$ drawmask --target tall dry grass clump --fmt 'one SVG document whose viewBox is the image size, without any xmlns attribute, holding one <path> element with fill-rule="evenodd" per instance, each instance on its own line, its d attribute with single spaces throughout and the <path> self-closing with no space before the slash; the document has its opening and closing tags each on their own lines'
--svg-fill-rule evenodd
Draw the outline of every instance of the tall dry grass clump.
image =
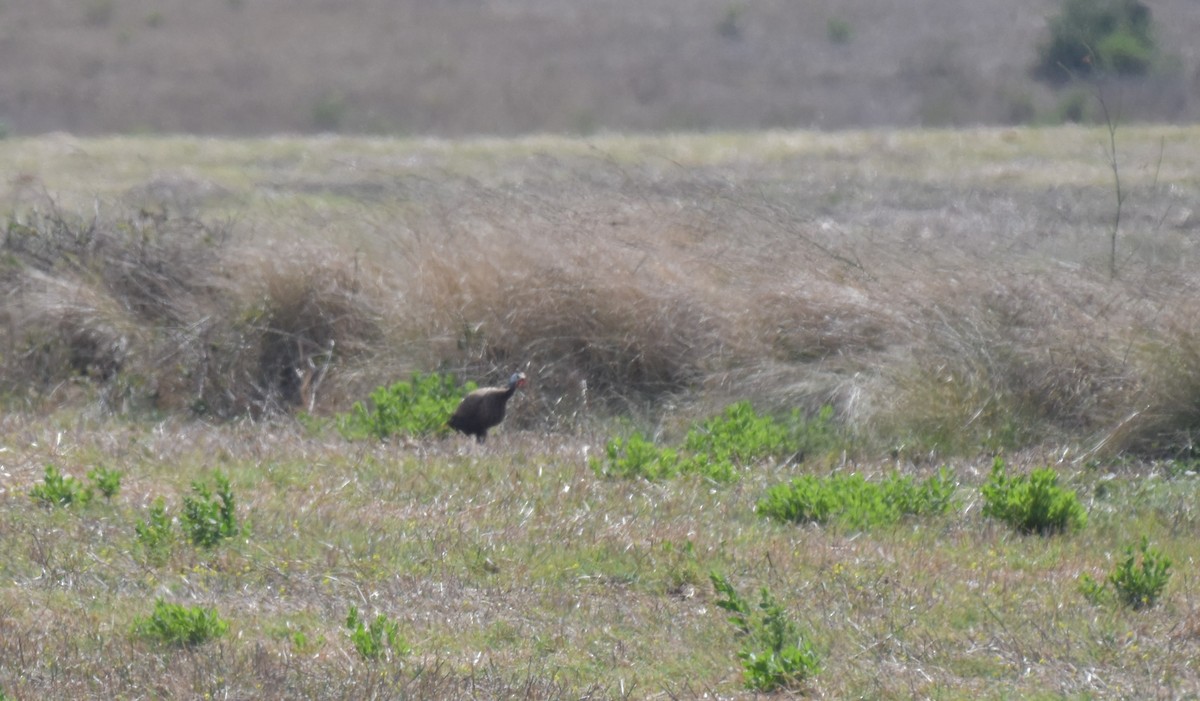
<svg viewBox="0 0 1200 701">
<path fill-rule="evenodd" d="M 10 292 L 0 310 L 0 318 L 6 327 L 7 349 L 3 357 L 3 385 L 8 392 L 27 390 L 50 395 L 76 378 L 89 378 L 102 384 L 106 401 L 120 400 L 117 384 L 126 384 L 130 374 L 140 374 L 136 367 L 145 360 L 148 325 L 180 326 L 196 315 L 191 301 L 208 293 L 209 271 L 217 262 L 215 250 L 222 244 L 223 232 L 190 219 L 167 221 L 136 215 L 121 221 L 81 218 L 52 208 L 32 212 L 7 222 L 3 243 L 4 262 L 0 276 Z"/>
<path fill-rule="evenodd" d="M 527 393 L 541 403 L 535 414 L 549 426 L 576 417 L 589 408 L 605 413 L 633 411 L 658 418 L 672 406 L 684 412 L 708 412 L 736 399 L 755 397 L 768 409 L 844 404 L 853 392 L 850 379 L 863 356 L 887 346 L 886 313 L 871 308 L 844 260 L 815 244 L 807 231 L 797 232 L 789 210 L 747 208 L 741 193 L 688 172 L 677 181 L 604 163 L 583 167 L 555 161 L 544 167 L 554 178 L 501 193 L 469 183 L 455 183 L 444 201 L 426 207 L 453 216 L 411 217 L 389 267 L 414 311 L 412 335 L 430 340 L 428 363 L 482 381 L 499 380 L 518 367 L 529 371 L 533 383 Z"/>
<path fill-rule="evenodd" d="M 893 347 L 871 394 L 876 401 L 869 419 L 870 433 L 917 453 L 961 454 L 1047 444 L 1070 448 L 1075 456 L 1131 452 L 1144 455 L 1187 444 L 1196 424 L 1197 373 L 1199 368 L 1186 325 L 1168 323 L 1168 317 L 1194 306 L 1172 281 L 1137 279 L 1112 281 L 1084 270 L 1046 270 L 1040 267 L 988 271 L 964 262 L 952 276 L 920 281 L 892 299 L 906 315 L 907 341 Z"/>
<path fill-rule="evenodd" d="M 285 255 L 254 254 L 232 248 L 229 226 L 138 213 L 127 217 L 81 219 L 52 209 L 13 217 L 6 226 L 0 275 L 10 292 L 0 307 L 7 345 L 0 359 L 0 384 L 5 394 L 35 402 L 64 400 L 79 394 L 96 398 L 104 410 L 184 410 L 221 417 L 265 413 L 304 404 L 311 409 L 330 362 L 357 359 L 380 335 L 376 306 L 369 301 L 352 262 L 337 253 L 310 251 L 292 245 Z"/>
<path fill-rule="evenodd" d="M 1125 415 L 1096 441 L 1096 451 L 1127 452 L 1161 458 L 1195 459 L 1200 456 L 1200 357 L 1200 329 L 1194 306 L 1194 288 L 1184 288 L 1187 293 L 1172 301 L 1167 317 L 1152 328 L 1140 328 L 1140 337 L 1131 343 L 1130 353 L 1141 369 L 1139 390 L 1125 408 Z"/>
<path fill-rule="evenodd" d="M 713 313 L 707 299 L 655 252 L 631 252 L 610 241 L 586 242 L 566 236 L 552 242 L 545 233 L 527 234 L 518 243 L 510 237 L 481 238 L 466 246 L 432 246 L 421 253 L 421 263 L 410 286 L 426 324 L 423 331 L 434 341 L 430 351 L 459 373 L 474 377 L 499 377 L 517 367 L 533 370 L 539 395 L 557 420 L 581 411 L 589 398 L 599 406 L 629 408 L 698 387 L 724 355 L 723 320 Z"/>
<path fill-rule="evenodd" d="M 335 249 L 292 244 L 284 249 L 282 259 L 269 250 L 257 249 L 248 253 L 241 264 L 251 282 L 240 286 L 242 309 L 240 329 L 258 345 L 245 375 L 254 382 L 257 401 L 266 408 L 286 409 L 297 405 L 312 412 L 321 397 L 344 401 L 358 387 L 354 381 L 360 364 L 375 357 L 383 340 L 383 292 L 369 277 L 356 257 Z"/>
</svg>

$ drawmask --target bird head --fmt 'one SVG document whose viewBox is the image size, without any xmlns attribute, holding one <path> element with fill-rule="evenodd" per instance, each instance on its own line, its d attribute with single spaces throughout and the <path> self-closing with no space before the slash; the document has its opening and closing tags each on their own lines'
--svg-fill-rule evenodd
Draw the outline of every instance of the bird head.
<svg viewBox="0 0 1200 701">
<path fill-rule="evenodd" d="M 526 376 L 523 372 L 516 372 L 510 377 L 509 388 L 518 388 L 522 387 L 527 383 Z"/>
</svg>

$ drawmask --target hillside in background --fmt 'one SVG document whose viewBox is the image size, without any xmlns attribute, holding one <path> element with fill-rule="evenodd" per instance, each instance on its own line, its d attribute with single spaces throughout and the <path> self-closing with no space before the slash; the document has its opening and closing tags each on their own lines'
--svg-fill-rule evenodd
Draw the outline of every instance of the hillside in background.
<svg viewBox="0 0 1200 701">
<path fill-rule="evenodd" d="M 442 135 L 563 132 L 964 125 L 1059 121 L 1081 99 L 1079 87 L 1050 88 L 1032 79 L 1030 69 L 1057 1 L 847 0 L 663 0 L 647 3 L 631 0 L 452 0 L 440 3 L 421 0 L 50 0 L 0 5 L 0 133 L 193 133 L 239 135 L 326 131 Z M 1163 0 L 1151 4 L 1165 58 L 1151 76 L 1110 88 L 1122 119 L 1189 122 L 1200 116 L 1200 16 L 1192 0 Z"/>
</svg>

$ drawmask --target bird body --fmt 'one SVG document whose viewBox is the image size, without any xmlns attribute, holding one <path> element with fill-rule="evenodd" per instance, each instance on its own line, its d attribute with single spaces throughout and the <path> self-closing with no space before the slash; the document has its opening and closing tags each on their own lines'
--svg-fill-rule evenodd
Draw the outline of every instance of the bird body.
<svg viewBox="0 0 1200 701">
<path fill-rule="evenodd" d="M 525 386 L 526 380 L 524 373 L 518 372 L 512 375 L 507 386 L 499 387 L 487 387 L 474 390 L 465 396 L 447 423 L 453 429 L 467 435 L 473 435 L 479 443 L 485 442 L 488 430 L 501 423 L 505 416 L 507 402 L 519 387 Z"/>
</svg>

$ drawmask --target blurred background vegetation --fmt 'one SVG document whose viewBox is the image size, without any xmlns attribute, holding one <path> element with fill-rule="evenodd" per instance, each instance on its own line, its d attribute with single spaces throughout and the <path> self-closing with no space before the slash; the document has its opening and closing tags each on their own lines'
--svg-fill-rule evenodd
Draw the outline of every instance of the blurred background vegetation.
<svg viewBox="0 0 1200 701">
<path fill-rule="evenodd" d="M 1121 118 L 1157 121 L 1194 121 L 1200 113 L 1200 16 L 1191 0 L 1161 0 L 1150 7 L 1136 0 L 1014 0 L 1010 2 L 915 0 L 897 4 L 886 0 L 682 0 L 648 3 L 628 0 L 582 3 L 565 0 L 210 0 L 53 0 L 35 3 L 0 2 L 0 133 L 198 133 L 224 135 L 325 132 L 449 136 L 549 132 L 700 130 L 1050 123 L 1098 119 L 1078 97 L 1099 74 L 1119 88 Z"/>
</svg>

